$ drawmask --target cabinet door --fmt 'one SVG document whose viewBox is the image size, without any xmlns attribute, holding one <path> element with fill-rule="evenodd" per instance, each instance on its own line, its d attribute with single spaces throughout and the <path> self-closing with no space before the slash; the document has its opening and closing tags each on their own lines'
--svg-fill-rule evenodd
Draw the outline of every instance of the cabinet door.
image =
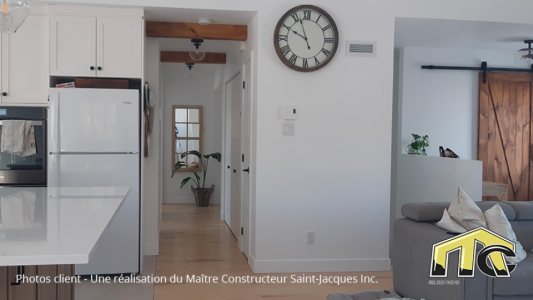
<svg viewBox="0 0 533 300">
<path fill-rule="evenodd" d="M 16 278 L 17 274 L 23 274 L 26 276 L 32 276 L 32 277 L 37 275 L 37 266 L 24 266 L 20 267 L 9 267 L 9 275 L 8 298 L 10 300 L 37 300 L 37 283 L 20 283 L 20 285 L 11 285 L 11 282 L 16 282 Z"/>
<path fill-rule="evenodd" d="M 97 77 L 104 77 L 142 78 L 142 39 L 143 35 L 142 28 L 142 19 L 110 18 L 97 18 L 97 64 L 98 68 Z"/>
<path fill-rule="evenodd" d="M 8 298 L 8 288 L 9 284 L 8 277 L 8 267 L 0 267 L 0 300 L 7 300 Z"/>
<path fill-rule="evenodd" d="M 74 17 L 66 16 L 50 16 L 50 75 L 55 76 L 87 76 L 92 77 L 96 76 L 96 17 L 84 17 L 78 16 Z"/>
<path fill-rule="evenodd" d="M 16 34 L 2 34 L 2 84 L 1 93 L 5 93 L 2 99 L 2 103 L 46 103 L 48 99 L 49 80 L 48 69 L 48 18 L 45 16 L 28 16 L 24 23 L 17 32 Z"/>
<path fill-rule="evenodd" d="M 54 279 L 58 274 L 58 265 L 46 265 L 42 266 L 38 266 L 37 272 L 39 276 L 51 278 L 49 283 L 39 283 L 37 286 L 37 300 L 57 300 L 57 290 L 58 284 L 54 283 Z"/>
</svg>

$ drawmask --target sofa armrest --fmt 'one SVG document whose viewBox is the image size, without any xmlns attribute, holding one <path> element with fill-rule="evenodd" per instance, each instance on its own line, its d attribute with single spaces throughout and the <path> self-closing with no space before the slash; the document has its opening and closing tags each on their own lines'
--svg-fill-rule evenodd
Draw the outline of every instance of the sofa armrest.
<svg viewBox="0 0 533 300">
<path fill-rule="evenodd" d="M 434 244 L 453 237 L 444 230 L 430 223 L 415 221 L 403 218 L 395 221 L 394 227 L 392 255 L 394 289 L 399 294 L 404 297 L 440 300 L 456 299 L 461 300 L 481 300 L 492 299 L 492 279 L 476 269 L 472 278 L 458 278 L 458 269 L 459 253 L 455 252 L 448 256 L 448 276 L 444 278 L 433 278 L 429 277 L 432 260 L 432 249 Z M 479 246 L 477 251 L 482 250 Z"/>
</svg>

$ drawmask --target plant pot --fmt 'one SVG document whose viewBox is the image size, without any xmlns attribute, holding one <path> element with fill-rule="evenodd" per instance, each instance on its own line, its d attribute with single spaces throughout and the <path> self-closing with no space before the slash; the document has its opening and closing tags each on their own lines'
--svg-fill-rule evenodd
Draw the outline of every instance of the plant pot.
<svg viewBox="0 0 533 300">
<path fill-rule="evenodd" d="M 408 144 L 406 150 L 407 154 L 411 154 L 412 155 L 417 154 L 417 150 L 413 149 L 411 146 L 411 144 Z"/>
<path fill-rule="evenodd" d="M 215 185 L 213 185 L 209 188 L 195 188 L 191 186 L 191 190 L 193 191 L 195 198 L 196 206 L 201 207 L 205 207 L 209 206 L 211 197 L 215 187 Z"/>
</svg>

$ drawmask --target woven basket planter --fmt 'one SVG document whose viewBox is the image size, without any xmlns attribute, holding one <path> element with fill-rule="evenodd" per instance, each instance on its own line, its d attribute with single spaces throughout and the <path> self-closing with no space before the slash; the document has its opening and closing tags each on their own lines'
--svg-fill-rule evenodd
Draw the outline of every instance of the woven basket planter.
<svg viewBox="0 0 533 300">
<path fill-rule="evenodd" d="M 196 205 L 196 206 L 201 207 L 205 207 L 209 206 L 211 197 L 215 187 L 215 185 L 213 185 L 209 188 L 193 188 L 191 185 L 191 189 L 193 192 L 195 197 Z"/>
</svg>

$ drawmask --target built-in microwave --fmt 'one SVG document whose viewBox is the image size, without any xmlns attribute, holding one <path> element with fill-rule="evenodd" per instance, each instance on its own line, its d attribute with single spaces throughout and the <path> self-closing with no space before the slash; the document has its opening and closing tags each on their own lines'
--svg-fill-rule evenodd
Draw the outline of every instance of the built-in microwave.
<svg viewBox="0 0 533 300">
<path fill-rule="evenodd" d="M 47 134 L 47 118 L 48 112 L 46 107 L 16 107 L 0 106 L 0 145 L 2 145 L 2 132 L 5 121 L 16 120 L 21 120 L 30 121 L 35 141 L 35 154 L 25 156 L 9 153 L 4 149 L 0 149 L 0 186 L 47 186 L 47 166 L 46 161 L 47 157 L 46 153 L 47 141 L 46 132 Z"/>
</svg>

